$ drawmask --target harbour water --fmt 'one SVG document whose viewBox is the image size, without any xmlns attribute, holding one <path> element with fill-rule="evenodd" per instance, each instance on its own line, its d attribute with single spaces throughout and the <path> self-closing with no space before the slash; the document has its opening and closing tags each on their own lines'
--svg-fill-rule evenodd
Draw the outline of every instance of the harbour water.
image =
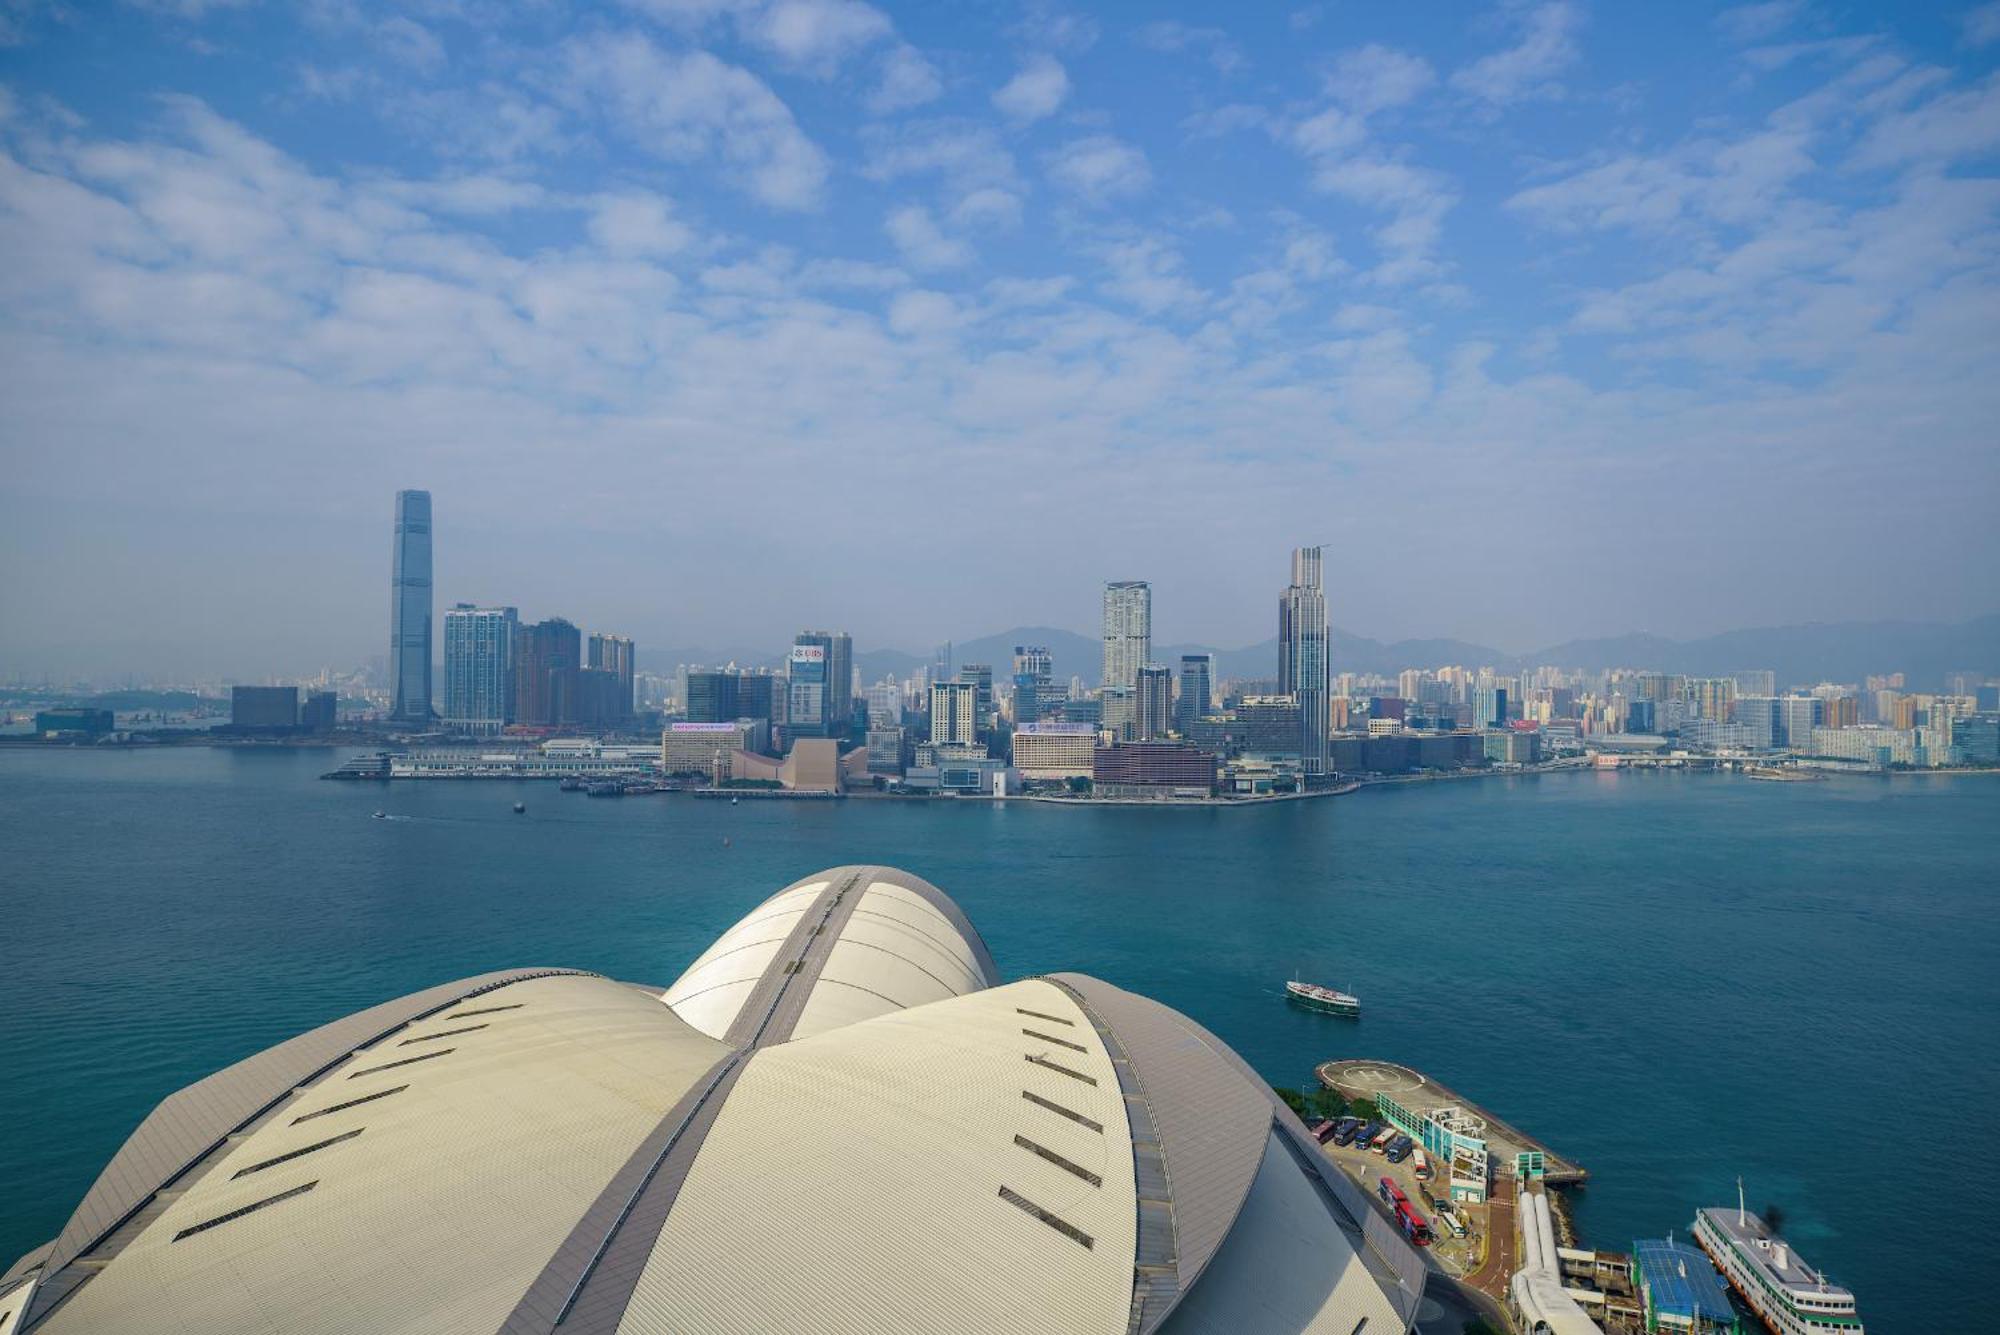
<svg viewBox="0 0 2000 1335">
<path fill-rule="evenodd" d="M 184 1083 L 314 1024 L 425 985 L 502 966 L 561 963 L 662 985 L 758 899 L 798 876 L 836 862 L 890 862 L 931 879 L 962 903 L 1008 976 L 1075 968 L 1154 995 L 1212 1027 L 1276 1083 L 1304 1084 L 1328 1057 L 1379 1056 L 1431 1073 L 1588 1167 L 1593 1181 L 1575 1199 L 1585 1242 L 1610 1249 L 1686 1227 L 1697 1205 L 1733 1201 L 1739 1173 L 1754 1205 L 1775 1201 L 1806 1257 L 1857 1289 L 1871 1335 L 1979 1329 L 2000 1286 L 1985 1201 L 1962 1201 L 1963 1169 L 2000 1128 L 2000 778 L 1873 778 L 1784 785 L 1708 775 L 1593 773 L 1411 785 L 1245 810 L 1070 809 L 1023 803 L 713 803 L 664 796 L 595 801 L 542 783 L 331 784 L 316 780 L 341 754 L 317 750 L 167 749 L 152 752 L 0 751 L 0 838 L 7 961 L 0 974 L 0 1265 L 52 1236 L 104 1161 L 154 1102 Z M 1292 970 L 1363 998 L 1363 1019 L 1341 1020 L 1284 1004 Z"/>
</svg>

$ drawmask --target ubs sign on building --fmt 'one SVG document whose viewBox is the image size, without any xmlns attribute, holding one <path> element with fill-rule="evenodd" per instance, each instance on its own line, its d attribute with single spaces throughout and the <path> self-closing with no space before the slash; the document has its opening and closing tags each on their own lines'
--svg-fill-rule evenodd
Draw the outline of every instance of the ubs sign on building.
<svg viewBox="0 0 2000 1335">
<path fill-rule="evenodd" d="M 826 734 L 828 685 L 827 650 L 819 645 L 795 645 L 790 651 L 787 694 L 787 730 L 793 736 L 822 736 Z"/>
</svg>

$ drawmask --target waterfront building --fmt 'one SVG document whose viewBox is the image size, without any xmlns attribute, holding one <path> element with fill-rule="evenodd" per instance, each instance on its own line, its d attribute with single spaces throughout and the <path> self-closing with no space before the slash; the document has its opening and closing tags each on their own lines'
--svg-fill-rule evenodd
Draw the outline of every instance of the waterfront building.
<svg viewBox="0 0 2000 1335">
<path fill-rule="evenodd" d="M 574 720 L 578 693 L 578 674 L 581 670 L 581 636 L 578 628 L 563 618 L 553 618 L 520 626 L 515 646 L 514 659 L 515 703 L 513 721 L 533 727 L 555 727 Z"/>
<path fill-rule="evenodd" d="M 1799 747 L 1809 741 L 1815 728 L 1828 724 L 1829 718 L 1825 700 L 1808 695 L 1791 695 L 1777 698 L 1776 705 L 1777 712 L 1775 746 Z"/>
<path fill-rule="evenodd" d="M 788 736 L 846 738 L 852 726 L 853 698 L 851 637 L 844 631 L 807 630 L 795 636 L 790 665 L 785 722 Z M 818 651 L 801 654 L 801 649 Z"/>
<path fill-rule="evenodd" d="M 1106 687 L 1100 692 L 1101 724 L 1116 740 L 1127 741 L 1138 740 L 1137 687 Z"/>
<path fill-rule="evenodd" d="M 338 724 L 338 694 L 332 691 L 314 691 L 305 696 L 300 707 L 300 726 L 305 732 L 317 734 L 334 731 Z"/>
<path fill-rule="evenodd" d="M 1651 699 L 1635 699 L 1627 702 L 1624 728 L 1625 732 L 1637 734 L 1651 734 L 1658 731 L 1658 711 L 1657 702 Z"/>
<path fill-rule="evenodd" d="M 929 741 L 934 744 L 974 745 L 978 741 L 976 719 L 977 687 L 972 682 L 937 682 L 931 688 L 929 723 Z"/>
<path fill-rule="evenodd" d="M 887 776 L 900 776 L 908 766 L 910 758 L 909 732 L 900 725 L 871 725 L 865 733 L 866 764 L 868 773 Z"/>
<path fill-rule="evenodd" d="M 2000 711 L 1974 713 L 1954 721 L 1953 740 L 1959 763 L 1970 765 L 2000 765 Z"/>
<path fill-rule="evenodd" d="M 1039 722 L 1018 725 L 1012 736 L 1013 767 L 1026 779 L 1054 781 L 1093 777 L 1093 758 L 1097 743 L 1097 728 L 1092 724 Z"/>
<path fill-rule="evenodd" d="M 482 607 L 460 602 L 444 614 L 444 726 L 451 731 L 475 735 L 499 733 L 512 720 L 515 703 L 514 653 L 520 626 L 516 607 Z"/>
<path fill-rule="evenodd" d="M 1179 693 L 1175 705 L 1175 730 L 1184 736 L 1190 735 L 1192 723 L 1213 713 L 1216 704 L 1214 690 L 1215 678 L 1214 655 L 1210 653 L 1183 654 L 1180 659 Z"/>
<path fill-rule="evenodd" d="M 392 693 L 391 719 L 401 724 L 427 726 L 432 716 L 432 513 L 430 492 L 422 490 L 403 490 L 396 493 L 392 586 L 390 665 Z"/>
<path fill-rule="evenodd" d="M 737 751 L 760 752 L 769 748 L 768 722 L 761 720 L 742 719 L 737 721 L 707 723 L 678 721 L 668 724 L 662 735 L 661 764 L 664 775 L 730 776 L 730 756 Z"/>
<path fill-rule="evenodd" d="M 36 712 L 34 728 L 37 734 L 46 737 L 75 737 L 98 738 L 115 731 L 115 712 L 106 709 L 86 707 L 57 707 Z"/>
<path fill-rule="evenodd" d="M 1523 765 L 1537 763 L 1540 759 L 1540 734 L 1533 730 L 1504 728 L 1483 733 L 1483 758 L 1491 763 Z M 1420 763 L 1419 768 L 1451 768 L 1456 766 L 1425 763 Z M 1424 738 L 1419 741 L 1419 759 L 1423 759 L 1422 746 L 1434 739 Z"/>
<path fill-rule="evenodd" d="M 1212 796 L 1216 779 L 1216 755 L 1184 742 L 1140 741 L 1116 743 L 1094 750 L 1092 765 L 1093 792 L 1100 796 L 1120 798 L 1179 798 Z"/>
<path fill-rule="evenodd" d="M 1781 717 L 1781 702 L 1778 698 L 1766 695 L 1739 695 L 1735 701 L 1733 720 L 1743 731 L 1744 745 L 1753 749 L 1767 749 L 1784 745 L 1786 729 Z"/>
<path fill-rule="evenodd" d="M 1724 1283 L 1707 1255 L 1697 1248 L 1672 1239 L 1652 1239 L 1633 1242 L 1633 1282 L 1641 1302 L 1645 1332 L 1666 1335 L 1744 1335 L 1744 1329 L 1729 1298 Z"/>
<path fill-rule="evenodd" d="M 1473 710 L 1472 725 L 1478 728 L 1504 727 L 1508 719 L 1509 709 L 1509 694 L 1506 686 L 1495 683 L 1476 688 Z"/>
<path fill-rule="evenodd" d="M 686 673 L 686 715 L 690 722 L 729 722 L 739 718 L 752 718 L 771 722 L 773 717 L 774 681 L 781 680 L 766 672 L 742 672 L 731 669 L 692 669 Z"/>
<path fill-rule="evenodd" d="M 245 730 L 292 730 L 299 724 L 299 689 L 295 686 L 254 686 L 236 685 L 231 688 L 231 728 Z"/>
<path fill-rule="evenodd" d="M 1699 750 L 1742 750 L 1750 745 L 1748 731 L 1743 725 L 1733 722 L 1720 722 L 1704 716 L 1686 718 L 1681 724 L 1678 735 L 1683 745 Z"/>
<path fill-rule="evenodd" d="M 1296 769 L 1304 736 L 1297 702 L 1287 695 L 1250 695 L 1241 697 L 1230 710 L 1194 721 L 1187 736 L 1205 748 L 1224 754 L 1291 762 Z"/>
<path fill-rule="evenodd" d="M 1041 681 L 1031 673 L 1017 673 L 1013 675 L 1010 702 L 1011 716 L 1017 725 L 1037 721 L 1041 716 L 1045 697 Z"/>
<path fill-rule="evenodd" d="M 1280 645 L 1279 693 L 1292 696 L 1298 705 L 1302 733 L 1299 751 L 1302 771 L 1309 777 L 1327 774 L 1331 769 L 1329 745 L 1330 723 L 1329 713 L 1330 673 L 1328 650 L 1329 625 L 1323 585 L 1322 549 L 1316 546 L 1295 549 L 1292 554 L 1291 582 L 1281 597 L 1279 637 Z"/>
<path fill-rule="evenodd" d="M 1108 688 L 1132 689 L 1136 687 L 1138 671 L 1151 661 L 1151 588 L 1146 581 L 1114 581 L 1104 585 L 1102 612 L 1103 669 L 1102 684 Z"/>
<path fill-rule="evenodd" d="M 629 722 L 634 712 L 634 686 L 636 671 L 636 654 L 634 642 L 628 637 L 594 632 L 589 638 L 587 652 L 587 666 L 590 670 L 609 673 L 615 681 L 613 702 L 606 722 L 613 725 Z"/>
<path fill-rule="evenodd" d="M 869 687 L 865 692 L 868 725 L 870 729 L 900 727 L 904 716 L 904 701 L 902 687 L 892 679 Z"/>
<path fill-rule="evenodd" d="M 1894 729 L 1872 724 L 1843 729 L 1815 728 L 1806 754 L 1816 757 L 1857 761 L 1883 767 L 1891 765 L 1925 765 L 1929 763 L 1916 729 Z"/>
<path fill-rule="evenodd" d="M 1155 740 L 1167 738 L 1173 730 L 1173 673 L 1164 665 L 1148 664 L 1139 670 L 1134 695 L 1134 730 L 1138 740 Z"/>
</svg>

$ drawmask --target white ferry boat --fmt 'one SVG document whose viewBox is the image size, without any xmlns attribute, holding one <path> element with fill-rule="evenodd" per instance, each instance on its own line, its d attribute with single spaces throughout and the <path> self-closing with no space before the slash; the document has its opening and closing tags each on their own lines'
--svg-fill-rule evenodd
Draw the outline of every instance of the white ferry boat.
<svg viewBox="0 0 2000 1335">
<path fill-rule="evenodd" d="M 1761 1219 L 1743 1209 L 1740 1182 L 1738 1208 L 1710 1207 L 1697 1210 L 1692 1234 L 1748 1306 L 1773 1330 L 1783 1335 L 1864 1335 L 1852 1292 L 1810 1267 L 1782 1237 L 1773 1233 Z"/>
<path fill-rule="evenodd" d="M 1359 1016 L 1360 1004 L 1358 998 L 1350 994 L 1326 987 L 1295 980 L 1286 982 L 1288 997 L 1310 1008 L 1340 1015 Z"/>
</svg>

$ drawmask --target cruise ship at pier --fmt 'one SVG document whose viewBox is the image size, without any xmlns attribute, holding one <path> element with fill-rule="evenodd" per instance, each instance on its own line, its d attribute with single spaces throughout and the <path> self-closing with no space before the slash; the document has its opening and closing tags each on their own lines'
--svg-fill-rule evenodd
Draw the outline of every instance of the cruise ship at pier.
<svg viewBox="0 0 2000 1335">
<path fill-rule="evenodd" d="M 1740 1203 L 1736 1209 L 1715 1206 L 1697 1210 L 1692 1234 L 1751 1310 L 1779 1335 L 1864 1335 L 1853 1293 L 1809 1266 L 1783 1237 L 1772 1232 L 1760 1217 L 1747 1212 Z"/>
</svg>

